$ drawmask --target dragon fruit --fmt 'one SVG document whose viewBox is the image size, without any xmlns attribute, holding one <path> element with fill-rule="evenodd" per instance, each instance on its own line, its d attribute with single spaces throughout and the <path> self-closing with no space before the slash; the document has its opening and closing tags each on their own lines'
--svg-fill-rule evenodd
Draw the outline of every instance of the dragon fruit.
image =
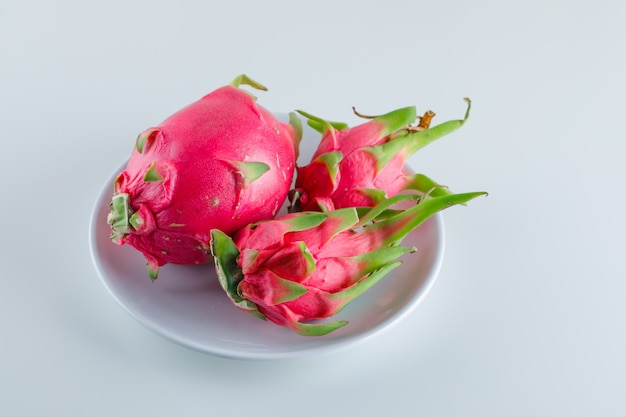
<svg viewBox="0 0 626 417">
<path fill-rule="evenodd" d="M 250 223 L 275 217 L 282 205 L 292 184 L 301 133 L 300 121 L 295 114 L 290 114 L 290 123 L 282 123 L 267 110 L 257 104 L 254 96 L 238 87 L 243 84 L 262 90 L 266 88 L 242 74 L 229 85 L 218 89 L 175 113 L 160 124 L 141 133 L 126 167 L 116 179 L 108 220 L 112 230 L 111 239 L 116 244 L 128 244 L 142 252 L 147 261 L 148 274 L 153 280 L 157 278 L 159 267 L 167 263 L 184 264 L 199 264 L 211 261 L 210 246 L 210 230 L 218 228 L 225 233 L 231 233 Z"/>
<path fill-rule="evenodd" d="M 355 111 L 357 115 L 371 120 L 351 128 L 342 123 L 329 122 L 305 112 L 299 111 L 303 116 L 308 117 L 310 126 L 322 133 L 321 141 L 308 165 L 297 168 L 297 177 L 295 187 L 290 194 L 292 205 L 291 211 L 326 211 L 345 207 L 362 206 L 371 207 L 386 198 L 407 190 L 411 190 L 426 193 L 436 189 L 434 196 L 449 194 L 448 190 L 421 174 L 409 174 L 404 167 L 407 158 L 423 147 L 461 127 L 468 118 L 471 105 L 470 99 L 466 99 L 468 104 L 465 116 L 462 120 L 451 120 L 431 128 L 430 123 L 435 114 L 431 110 L 418 118 L 414 107 L 401 108 L 383 115 L 374 117 L 361 115 Z M 412 125 L 418 119 L 420 124 Z"/>
<path fill-rule="evenodd" d="M 274 219 L 251 224 L 237 232 L 232 239 L 217 228 L 211 232 L 211 247 L 220 284 L 236 306 L 257 316 L 287 327 L 302 335 L 311 336 L 324 335 L 346 325 L 347 321 L 311 322 L 333 316 L 352 300 L 363 293 L 401 263 L 397 258 L 415 249 L 399 245 L 403 238 L 429 217 L 441 210 L 456 204 L 464 204 L 485 192 L 447 194 L 436 197 L 405 194 L 383 200 L 373 208 L 345 208 L 321 212 L 306 212 L 290 213 Z M 403 210 L 391 209 L 398 202 L 417 200 L 417 204 Z"/>
</svg>

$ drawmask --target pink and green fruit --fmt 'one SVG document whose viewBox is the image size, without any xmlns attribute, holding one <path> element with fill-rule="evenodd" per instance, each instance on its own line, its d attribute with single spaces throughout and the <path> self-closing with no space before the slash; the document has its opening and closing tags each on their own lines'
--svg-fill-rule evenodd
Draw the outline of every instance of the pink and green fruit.
<svg viewBox="0 0 626 417">
<path fill-rule="evenodd" d="M 299 112 L 309 119 L 309 125 L 322 134 L 321 140 L 310 162 L 306 166 L 298 167 L 295 188 L 291 193 L 293 211 L 307 210 L 324 211 L 348 207 L 372 207 L 382 200 L 408 190 L 425 194 L 436 188 L 441 196 L 448 191 L 423 175 L 408 173 L 405 167 L 406 159 L 423 147 L 461 127 L 468 118 L 471 104 L 467 98 L 467 110 L 463 119 L 448 121 L 430 128 L 430 123 L 435 114 L 430 111 L 418 118 L 415 106 L 398 109 L 380 116 L 361 116 L 370 120 L 352 128 L 343 123 L 329 122 L 305 112 Z M 413 125 L 419 119 L 419 124 Z"/>
<path fill-rule="evenodd" d="M 269 111 L 257 104 L 255 96 L 238 87 L 243 84 L 262 90 L 266 88 L 242 74 L 230 84 L 218 89 L 180 110 L 158 125 L 140 133 L 127 165 L 116 179 L 108 220 L 112 231 L 111 239 L 117 244 L 127 244 L 139 250 L 146 258 L 149 277 L 156 279 L 159 267 L 167 263 L 182 264 L 199 264 L 211 261 L 210 246 L 210 232 L 217 228 L 228 235 L 251 223 L 275 217 L 284 202 L 292 184 L 301 133 L 300 121 L 295 114 L 291 114 L 290 123 L 282 123 Z"/>
<path fill-rule="evenodd" d="M 447 193 L 437 197 L 406 194 L 383 200 L 373 208 L 345 208 L 323 212 L 297 212 L 246 226 L 231 238 L 218 229 L 212 231 L 211 247 L 220 284 L 236 306 L 259 317 L 289 328 L 301 335 L 318 336 L 329 333 L 345 325 L 347 321 L 316 322 L 335 315 L 351 301 L 366 291 L 401 263 L 397 258 L 415 249 L 399 245 L 405 236 L 437 212 L 453 205 L 463 204 L 485 193 L 476 192 L 461 194 Z M 413 202 L 412 206 L 403 210 L 393 209 L 396 203 Z"/>
</svg>

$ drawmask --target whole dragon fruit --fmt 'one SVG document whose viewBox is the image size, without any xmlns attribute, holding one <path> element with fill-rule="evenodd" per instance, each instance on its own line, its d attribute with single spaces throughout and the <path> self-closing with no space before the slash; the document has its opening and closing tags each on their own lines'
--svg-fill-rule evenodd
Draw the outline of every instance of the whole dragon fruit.
<svg viewBox="0 0 626 417">
<path fill-rule="evenodd" d="M 419 125 L 411 125 L 418 119 L 415 107 L 402 108 L 377 117 L 357 115 L 372 120 L 350 128 L 344 123 L 329 122 L 302 111 L 299 112 L 309 119 L 309 125 L 323 134 L 321 141 L 308 165 L 297 168 L 297 176 L 295 188 L 291 193 L 292 211 L 309 210 L 324 211 L 347 207 L 360 206 L 371 207 L 386 198 L 408 189 L 424 193 L 434 190 L 440 195 L 449 193 L 445 187 L 440 187 L 430 179 L 420 174 L 408 174 L 404 166 L 407 158 L 421 148 L 461 127 L 468 118 L 471 104 L 467 98 L 468 107 L 464 119 L 449 121 L 430 128 L 430 123 L 435 114 L 429 111 L 420 117 Z"/>
<path fill-rule="evenodd" d="M 111 240 L 117 244 L 128 244 L 145 254 L 149 278 L 156 279 L 159 267 L 167 263 L 186 264 L 198 264 L 210 261 L 210 231 L 216 227 L 229 234 L 250 223 L 274 217 L 284 202 L 292 183 L 301 131 L 298 117 L 293 113 L 289 124 L 280 122 L 268 111 L 257 104 L 253 95 L 237 87 L 244 83 L 262 91 L 266 88 L 242 74 L 229 85 L 218 89 L 180 110 L 155 127 L 147 129 L 138 136 L 135 147 L 124 171 L 116 178 L 108 221 L 112 230 Z"/>
<path fill-rule="evenodd" d="M 484 193 L 476 192 L 463 194 L 451 194 L 435 197 L 406 194 L 384 200 L 373 208 L 346 208 L 322 212 L 303 212 L 287 214 L 278 218 L 249 225 L 236 233 L 233 239 L 217 229 L 212 231 L 211 247 L 220 284 L 235 305 L 260 317 L 290 328 L 301 335 L 313 336 L 324 335 L 346 325 L 346 321 L 315 323 L 307 322 L 333 316 L 351 301 L 371 287 L 390 271 L 399 265 L 398 257 L 415 249 L 399 245 L 405 236 L 434 213 L 456 204 L 463 204 Z M 418 203 L 405 210 L 391 210 L 391 206 L 403 200 L 417 200 Z"/>
</svg>

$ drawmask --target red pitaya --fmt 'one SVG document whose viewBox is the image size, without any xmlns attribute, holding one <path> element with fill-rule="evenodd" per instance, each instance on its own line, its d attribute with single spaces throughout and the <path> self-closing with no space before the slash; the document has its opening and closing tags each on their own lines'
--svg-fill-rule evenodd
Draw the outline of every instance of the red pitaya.
<svg viewBox="0 0 626 417">
<path fill-rule="evenodd" d="M 324 212 L 304 212 L 288 214 L 278 218 L 250 225 L 237 232 L 233 240 L 219 230 L 212 230 L 211 246 L 219 281 L 235 305 L 260 317 L 290 328 L 299 334 L 313 336 L 325 334 L 345 325 L 345 320 L 326 323 L 306 323 L 312 320 L 328 318 L 340 311 L 345 305 L 371 287 L 400 263 L 396 258 L 414 249 L 399 245 L 403 238 L 425 220 L 436 212 L 456 204 L 463 204 L 484 193 L 465 193 L 434 197 L 406 194 L 387 199 L 370 209 L 347 208 Z M 418 199 L 419 203 L 405 210 L 389 210 L 390 206 L 400 201 Z"/>
<path fill-rule="evenodd" d="M 274 217 L 284 202 L 292 182 L 301 130 L 297 116 L 291 115 L 291 124 L 281 123 L 268 111 L 257 104 L 253 95 L 238 88 L 241 83 L 265 91 L 263 86 L 243 75 L 236 78 L 231 85 L 220 88 L 182 109 L 155 127 L 146 130 L 138 136 L 135 147 L 126 168 L 115 180 L 109 223 L 112 229 L 111 239 L 118 244 L 129 244 L 143 253 L 146 258 L 149 276 L 155 280 L 159 267 L 167 263 L 196 264 L 210 261 L 210 230 L 217 228 L 228 234 L 250 223 Z"/>
<path fill-rule="evenodd" d="M 362 116 L 373 120 L 350 128 L 345 124 L 328 122 L 304 112 L 299 112 L 309 119 L 309 124 L 323 135 L 321 141 L 309 165 L 297 168 L 296 186 L 291 195 L 293 211 L 306 210 L 325 211 L 339 208 L 359 206 L 371 207 L 385 198 L 393 196 L 406 189 L 412 189 L 425 193 L 436 187 L 441 196 L 448 192 L 422 175 L 418 174 L 409 175 L 404 166 L 407 158 L 421 148 L 462 126 L 469 115 L 471 103 L 467 98 L 468 107 L 464 119 L 449 121 L 429 129 L 430 121 L 435 114 L 430 111 L 425 113 L 417 126 L 411 125 L 417 119 L 415 107 L 402 108 L 377 117 Z"/>
</svg>

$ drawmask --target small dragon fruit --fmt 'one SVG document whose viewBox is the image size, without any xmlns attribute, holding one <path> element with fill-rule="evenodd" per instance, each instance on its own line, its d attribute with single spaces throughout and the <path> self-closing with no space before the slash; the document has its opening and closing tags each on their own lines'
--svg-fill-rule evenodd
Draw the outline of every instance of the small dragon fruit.
<svg viewBox="0 0 626 417">
<path fill-rule="evenodd" d="M 425 112 L 417 126 L 411 124 L 418 120 L 415 107 L 405 107 L 377 117 L 359 115 L 355 110 L 356 115 L 372 120 L 353 127 L 341 123 L 329 122 L 302 111 L 299 112 L 309 119 L 309 125 L 322 133 L 322 139 L 309 164 L 298 168 L 295 188 L 290 194 L 293 211 L 307 210 L 324 211 L 347 207 L 360 206 L 371 207 L 386 198 L 408 189 L 424 193 L 437 189 L 435 196 L 450 193 L 445 187 L 440 187 L 430 179 L 420 174 L 408 174 L 404 166 L 407 158 L 421 148 L 461 127 L 469 116 L 471 102 L 467 99 L 468 106 L 464 119 L 449 121 L 430 128 L 430 123 L 435 114 L 431 111 Z"/>
<path fill-rule="evenodd" d="M 373 208 L 346 208 L 323 212 L 308 212 L 290 213 L 275 219 L 252 224 L 240 230 L 232 239 L 219 230 L 212 230 L 211 247 L 220 284 L 235 305 L 260 317 L 289 328 L 302 335 L 315 336 L 327 334 L 345 325 L 346 321 L 312 323 L 308 321 L 332 317 L 352 300 L 364 292 L 401 263 L 397 258 L 415 249 L 399 245 L 403 238 L 429 217 L 439 211 L 455 204 L 463 204 L 485 193 L 476 192 L 463 194 L 448 194 L 436 197 L 405 194 L 384 200 Z M 405 210 L 391 210 L 391 206 L 404 200 L 417 200 L 418 203 Z"/>
<path fill-rule="evenodd" d="M 175 113 L 160 124 L 139 134 L 136 144 L 125 170 L 116 178 L 108 222 L 112 230 L 111 240 L 117 244 L 128 244 L 145 254 L 149 278 L 156 279 L 159 267 L 167 263 L 186 264 L 198 264 L 210 261 L 210 231 L 216 227 L 229 234 L 250 223 L 274 217 L 284 202 L 292 183 L 301 131 L 298 117 L 291 113 L 290 124 L 280 122 L 268 111 L 257 104 L 253 95 L 238 88 L 243 83 L 262 90 L 266 88 L 242 74 L 229 85 L 218 89 Z"/>
</svg>

